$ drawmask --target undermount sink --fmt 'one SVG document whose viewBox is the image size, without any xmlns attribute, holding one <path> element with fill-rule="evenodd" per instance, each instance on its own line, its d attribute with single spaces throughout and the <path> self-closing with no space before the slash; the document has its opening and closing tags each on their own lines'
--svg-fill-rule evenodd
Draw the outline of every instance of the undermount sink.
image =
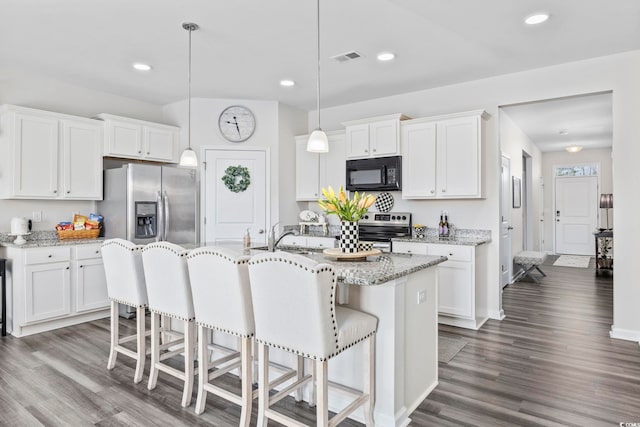
<svg viewBox="0 0 640 427">
<path fill-rule="evenodd" d="M 276 251 L 277 252 L 281 251 L 296 254 L 306 255 L 311 253 L 311 251 L 305 248 L 296 248 L 288 247 L 284 246 L 286 247 L 277 248 Z M 255 250 L 262 250 L 267 251 L 269 247 L 265 246 L 261 246 L 257 247 L 253 247 L 250 249 Z"/>
</svg>

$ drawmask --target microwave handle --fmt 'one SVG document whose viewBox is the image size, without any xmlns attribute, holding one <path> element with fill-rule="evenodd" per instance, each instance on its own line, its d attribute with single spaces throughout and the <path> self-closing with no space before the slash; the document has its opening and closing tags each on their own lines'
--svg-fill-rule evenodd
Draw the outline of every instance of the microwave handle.
<svg viewBox="0 0 640 427">
<path fill-rule="evenodd" d="M 382 167 L 382 184 L 385 185 L 387 184 L 387 167 L 386 165 Z"/>
</svg>

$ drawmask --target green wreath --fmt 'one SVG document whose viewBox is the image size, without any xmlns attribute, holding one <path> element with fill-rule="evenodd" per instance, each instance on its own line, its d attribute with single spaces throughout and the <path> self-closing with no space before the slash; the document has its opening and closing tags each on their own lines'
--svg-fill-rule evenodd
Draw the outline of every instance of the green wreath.
<svg viewBox="0 0 640 427">
<path fill-rule="evenodd" d="M 225 174 L 222 176 L 222 180 L 227 188 L 231 191 L 235 193 L 243 192 L 247 189 L 250 184 L 250 174 L 248 168 L 247 168 L 240 165 L 236 166 L 230 166 L 225 170 Z M 238 177 L 240 178 L 238 181 Z"/>
</svg>

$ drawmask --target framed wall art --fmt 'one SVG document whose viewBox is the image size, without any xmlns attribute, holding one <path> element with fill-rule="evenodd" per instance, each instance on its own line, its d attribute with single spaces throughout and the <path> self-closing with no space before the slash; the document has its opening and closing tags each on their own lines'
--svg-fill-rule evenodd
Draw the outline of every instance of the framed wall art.
<svg viewBox="0 0 640 427">
<path fill-rule="evenodd" d="M 512 207 L 515 208 L 521 208 L 521 179 L 517 177 L 513 176 L 512 179 L 512 195 L 513 200 Z"/>
</svg>

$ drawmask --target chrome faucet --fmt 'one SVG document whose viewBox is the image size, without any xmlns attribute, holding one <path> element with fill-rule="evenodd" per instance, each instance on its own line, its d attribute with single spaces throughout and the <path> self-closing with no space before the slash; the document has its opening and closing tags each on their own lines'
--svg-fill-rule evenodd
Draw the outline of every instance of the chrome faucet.
<svg viewBox="0 0 640 427">
<path fill-rule="evenodd" d="M 276 249 L 280 241 L 286 236 L 295 234 L 295 231 L 291 230 L 283 232 L 281 235 L 276 238 L 275 234 L 276 232 L 276 228 L 279 223 L 280 222 L 276 222 L 271 228 L 270 232 L 268 236 L 268 251 L 275 252 Z"/>
</svg>

